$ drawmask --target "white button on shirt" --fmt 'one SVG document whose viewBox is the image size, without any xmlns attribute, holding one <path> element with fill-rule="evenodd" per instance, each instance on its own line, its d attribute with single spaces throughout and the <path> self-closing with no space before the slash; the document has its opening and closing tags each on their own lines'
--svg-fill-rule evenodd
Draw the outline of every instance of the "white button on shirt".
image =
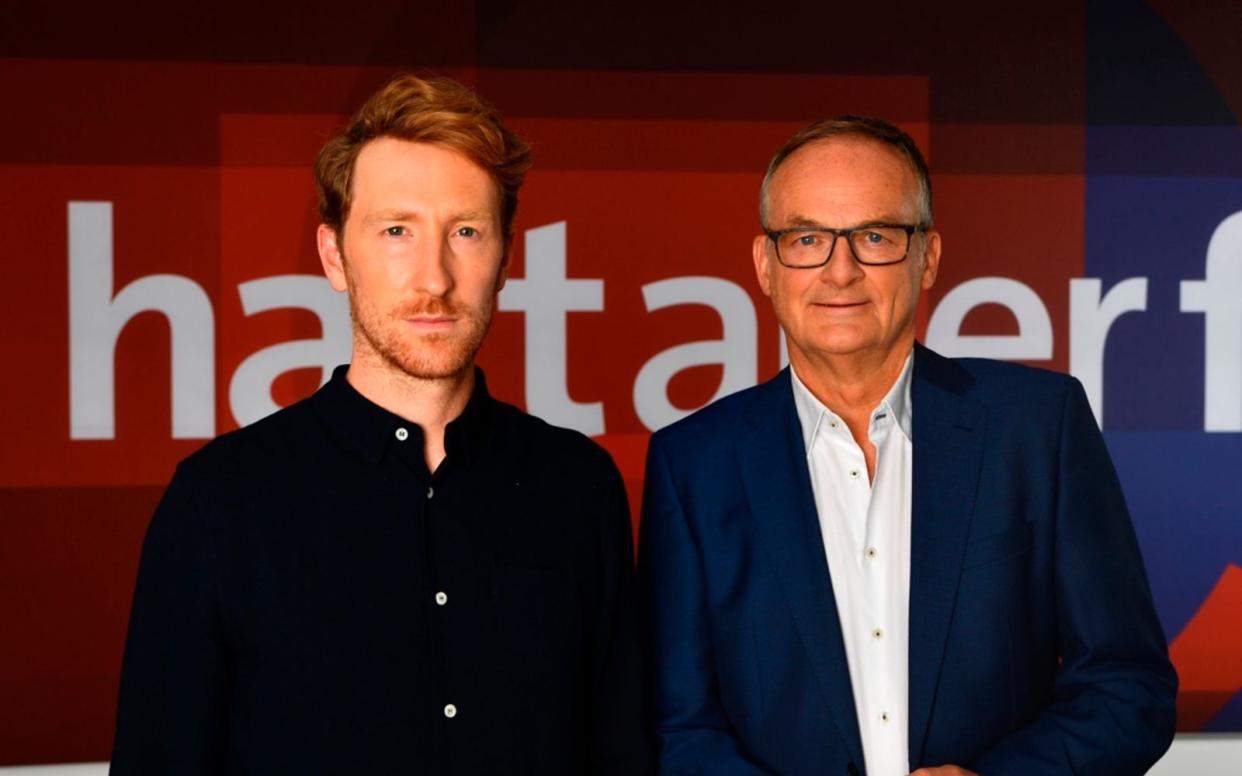
<svg viewBox="0 0 1242 776">
<path fill-rule="evenodd" d="M 867 773 L 877 776 L 908 775 L 908 625 L 912 467 L 912 437 L 910 383 L 913 360 L 912 352 L 897 380 L 871 415 L 868 437 L 877 450 L 874 482 L 867 481 L 865 456 L 843 420 L 820 402 L 791 370 L 795 404 L 804 438 L 809 472 L 846 653 Z"/>
</svg>

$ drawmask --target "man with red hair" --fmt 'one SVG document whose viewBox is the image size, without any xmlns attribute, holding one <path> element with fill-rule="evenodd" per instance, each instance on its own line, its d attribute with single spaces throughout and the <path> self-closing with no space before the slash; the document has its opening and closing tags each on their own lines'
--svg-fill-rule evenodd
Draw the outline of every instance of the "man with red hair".
<svg viewBox="0 0 1242 776">
<path fill-rule="evenodd" d="M 639 774 L 649 772 L 636 638 L 630 522 L 623 483 L 606 452 L 578 433 L 552 427 L 490 396 L 475 360 L 505 280 L 518 190 L 531 161 L 528 149 L 490 105 L 458 83 L 404 76 L 374 94 L 343 133 L 326 144 L 315 167 L 323 220 L 317 235 L 321 263 L 332 288 L 348 293 L 353 327 L 353 356 L 317 394 L 244 429 L 222 436 L 180 464 L 152 522 L 145 542 L 125 655 L 112 770 L 118 774 L 296 773 L 473 774 Z"/>
</svg>

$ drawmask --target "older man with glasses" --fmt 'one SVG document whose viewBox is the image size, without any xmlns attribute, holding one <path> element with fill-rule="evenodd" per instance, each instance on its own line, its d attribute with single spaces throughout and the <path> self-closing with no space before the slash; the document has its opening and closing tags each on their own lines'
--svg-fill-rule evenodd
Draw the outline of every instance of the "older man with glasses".
<svg viewBox="0 0 1242 776">
<path fill-rule="evenodd" d="M 942 236 L 933 228 L 930 174 L 917 146 L 904 131 L 877 119 L 844 117 L 819 122 L 793 136 L 772 158 L 760 194 L 761 233 L 752 246 L 756 273 L 787 338 L 790 366 L 771 381 L 724 399 L 655 435 L 650 446 L 639 559 L 662 773 L 747 774 L 990 774 L 1141 774 L 1165 751 L 1173 735 L 1176 681 L 1118 480 L 1080 384 L 1064 375 L 994 361 L 944 358 L 915 342 L 916 302 L 937 278 Z"/>
</svg>

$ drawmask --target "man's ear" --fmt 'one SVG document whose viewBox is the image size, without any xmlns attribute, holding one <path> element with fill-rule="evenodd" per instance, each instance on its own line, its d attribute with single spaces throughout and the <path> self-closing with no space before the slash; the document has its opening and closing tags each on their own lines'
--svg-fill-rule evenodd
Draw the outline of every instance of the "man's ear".
<svg viewBox="0 0 1242 776">
<path fill-rule="evenodd" d="M 343 252 L 341 244 L 342 236 L 334 229 L 326 224 L 321 223 L 317 230 L 317 247 L 323 271 L 333 289 L 339 292 L 347 291 L 347 284 Z"/>
<path fill-rule="evenodd" d="M 771 289 L 769 272 L 771 260 L 767 250 L 767 246 L 769 239 L 766 235 L 759 235 L 754 238 L 752 246 L 752 255 L 758 281 L 761 289 L 766 296 L 771 296 Z"/>
<path fill-rule="evenodd" d="M 927 290 L 932 287 L 937 277 L 941 250 L 941 237 L 937 231 L 932 230 L 925 233 L 926 245 L 920 283 L 922 289 Z"/>
</svg>

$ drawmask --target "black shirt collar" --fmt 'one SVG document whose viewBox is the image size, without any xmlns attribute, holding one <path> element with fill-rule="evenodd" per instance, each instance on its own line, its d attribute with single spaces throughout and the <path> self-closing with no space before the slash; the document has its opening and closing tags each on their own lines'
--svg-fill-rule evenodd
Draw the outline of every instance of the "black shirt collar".
<svg viewBox="0 0 1242 776">
<path fill-rule="evenodd" d="M 379 406 L 360 394 L 347 380 L 348 364 L 335 367 L 331 378 L 311 399 L 312 405 L 323 422 L 336 437 L 353 448 L 370 463 L 377 464 L 399 444 L 403 459 L 422 461 L 422 430 L 417 424 Z M 487 442 L 494 402 L 487 389 L 484 372 L 476 365 L 474 390 L 462 413 L 447 425 L 445 433 L 446 460 L 461 460 L 465 465 L 478 455 Z M 399 429 L 405 429 L 406 440 L 399 439 Z"/>
</svg>

